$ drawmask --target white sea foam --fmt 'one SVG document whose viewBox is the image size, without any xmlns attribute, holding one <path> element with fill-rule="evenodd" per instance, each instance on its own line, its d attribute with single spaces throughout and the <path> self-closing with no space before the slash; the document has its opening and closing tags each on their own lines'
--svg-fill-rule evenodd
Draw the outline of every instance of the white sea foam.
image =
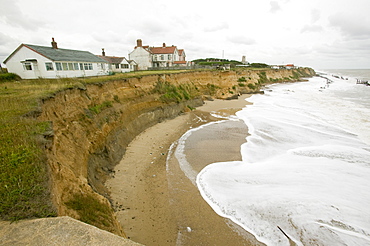
<svg viewBox="0 0 370 246">
<path fill-rule="evenodd" d="M 369 187 L 370 167 L 370 87 L 355 84 L 355 79 L 344 80 L 331 78 L 334 82 L 327 85 L 325 79 L 315 77 L 308 82 L 276 85 L 270 86 L 264 95 L 255 95 L 248 100 L 254 103 L 237 113 L 238 117 L 244 120 L 248 126 L 250 135 L 241 149 L 243 158 L 242 162 L 228 162 L 212 164 L 203 169 L 197 177 L 197 185 L 203 197 L 217 213 L 234 221 L 255 235 L 257 239 L 269 245 L 290 245 L 278 226 L 298 245 L 370 245 L 370 191 Z"/>
</svg>

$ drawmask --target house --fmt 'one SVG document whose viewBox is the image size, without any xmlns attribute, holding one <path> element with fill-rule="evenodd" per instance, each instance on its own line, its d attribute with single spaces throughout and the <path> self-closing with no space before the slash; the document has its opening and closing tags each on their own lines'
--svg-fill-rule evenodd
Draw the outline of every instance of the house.
<svg viewBox="0 0 370 246">
<path fill-rule="evenodd" d="M 136 69 L 137 64 L 133 61 L 130 61 L 125 58 L 126 57 L 107 56 L 106 55 L 103 47 L 102 51 L 102 55 L 98 55 L 98 56 L 108 62 L 109 65 L 108 66 L 110 71 L 115 72 L 119 72 L 123 73 L 128 72 L 135 71 Z"/>
<path fill-rule="evenodd" d="M 129 58 L 135 61 L 138 65 L 138 70 L 145 70 L 152 67 L 171 67 L 177 65 L 187 65 L 187 62 L 185 60 L 185 54 L 184 49 L 178 50 L 176 46 L 166 46 L 165 42 L 161 47 L 151 47 L 142 45 L 142 40 L 138 38 L 137 43 L 134 49 L 129 55 Z"/>
<path fill-rule="evenodd" d="M 138 70 L 146 70 L 150 67 L 152 67 L 152 60 L 151 53 L 149 50 L 149 46 L 144 46 L 142 45 L 142 41 L 143 40 L 139 39 L 137 40 L 137 44 L 132 52 L 129 54 L 129 58 L 130 60 L 134 60 L 137 64 L 138 66 Z"/>
<path fill-rule="evenodd" d="M 74 50 L 68 49 L 59 49 L 53 37 L 50 47 L 26 44 L 22 44 L 4 61 L 10 73 L 17 73 L 22 79 L 48 78 L 71 77 L 97 76 L 101 75 L 105 75 L 109 73 L 109 69 L 107 61 L 87 51 Z"/>
</svg>

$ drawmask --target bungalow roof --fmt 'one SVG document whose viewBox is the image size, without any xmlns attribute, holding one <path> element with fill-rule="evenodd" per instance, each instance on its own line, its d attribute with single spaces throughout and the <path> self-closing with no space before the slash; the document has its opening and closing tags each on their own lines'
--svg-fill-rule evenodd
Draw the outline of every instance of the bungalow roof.
<svg viewBox="0 0 370 246">
<path fill-rule="evenodd" d="M 91 62 L 106 63 L 106 61 L 91 53 L 87 51 L 74 50 L 68 49 L 63 49 L 57 48 L 57 49 L 50 47 L 42 46 L 27 44 L 22 44 L 3 62 L 5 63 L 18 51 L 23 47 L 26 47 L 43 56 L 53 61 L 66 61 L 87 62 Z"/>
<path fill-rule="evenodd" d="M 122 57 L 108 56 L 103 56 L 99 55 L 97 56 L 103 59 L 109 63 L 114 64 L 119 64 L 126 58 Z"/>
</svg>

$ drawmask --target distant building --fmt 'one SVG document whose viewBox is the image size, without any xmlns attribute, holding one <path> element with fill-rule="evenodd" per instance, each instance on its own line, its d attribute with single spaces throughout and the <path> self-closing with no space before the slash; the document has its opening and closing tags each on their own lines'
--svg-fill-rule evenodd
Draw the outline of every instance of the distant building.
<svg viewBox="0 0 370 246">
<path fill-rule="evenodd" d="M 71 77 L 97 76 L 101 75 L 105 75 L 109 73 L 109 69 L 107 61 L 87 51 L 74 50 L 68 49 L 59 49 L 53 37 L 50 47 L 26 44 L 22 44 L 12 53 L 4 61 L 10 73 L 17 73 L 22 79 L 48 78 Z"/>
<path fill-rule="evenodd" d="M 102 55 L 98 55 L 98 56 L 108 62 L 109 70 L 113 72 L 119 72 L 123 73 L 128 72 L 135 71 L 137 66 L 136 62 L 127 60 L 125 57 L 107 56 L 106 55 L 104 49 L 102 49 Z"/>
<path fill-rule="evenodd" d="M 146 70 L 152 67 L 162 67 L 183 66 L 187 65 L 186 59 L 185 52 L 183 49 L 178 50 L 176 46 L 166 46 L 165 42 L 161 47 L 157 47 L 143 46 L 142 44 L 142 40 L 138 38 L 137 43 L 134 49 L 129 55 L 129 59 L 134 60 L 138 66 L 138 70 Z"/>
</svg>

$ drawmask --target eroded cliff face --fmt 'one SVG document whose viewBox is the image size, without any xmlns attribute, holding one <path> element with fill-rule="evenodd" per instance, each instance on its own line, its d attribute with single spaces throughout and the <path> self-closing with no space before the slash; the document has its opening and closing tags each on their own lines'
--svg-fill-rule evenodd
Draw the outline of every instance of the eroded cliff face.
<svg viewBox="0 0 370 246">
<path fill-rule="evenodd" d="M 114 212 L 110 205 L 108 192 L 103 185 L 105 181 L 124 154 L 127 146 L 138 134 L 147 128 L 165 119 L 176 117 L 190 108 L 202 105 L 202 94 L 210 97 L 227 98 L 232 97 L 240 93 L 253 93 L 257 91 L 262 83 L 298 79 L 297 75 L 314 75 L 314 70 L 306 68 L 301 70 L 229 71 L 194 71 L 176 74 L 146 76 L 141 78 L 133 78 L 99 84 L 82 85 L 78 88 L 69 89 L 58 93 L 44 102 L 40 119 L 51 123 L 53 131 L 49 136 L 50 140 L 46 148 L 52 183 L 52 199 L 59 216 L 69 216 L 94 225 L 102 229 L 124 236 L 124 232 L 114 217 Z M 200 96 L 194 99 L 177 103 L 165 103 L 160 100 L 158 95 L 152 91 L 158 81 L 167 82 L 178 85 L 185 84 L 191 84 L 199 90 Z M 93 211 L 87 211 L 92 207 Z M 92 212 L 93 216 L 89 217 Z"/>
</svg>

